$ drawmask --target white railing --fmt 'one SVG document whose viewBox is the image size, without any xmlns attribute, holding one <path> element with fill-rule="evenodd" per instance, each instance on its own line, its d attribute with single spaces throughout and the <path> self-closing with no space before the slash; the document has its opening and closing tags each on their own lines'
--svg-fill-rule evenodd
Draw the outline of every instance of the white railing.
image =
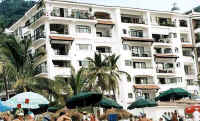
<svg viewBox="0 0 200 121">
<path fill-rule="evenodd" d="M 71 74 L 71 68 L 67 67 L 54 67 L 54 72 L 55 76 L 70 76 Z"/>
</svg>

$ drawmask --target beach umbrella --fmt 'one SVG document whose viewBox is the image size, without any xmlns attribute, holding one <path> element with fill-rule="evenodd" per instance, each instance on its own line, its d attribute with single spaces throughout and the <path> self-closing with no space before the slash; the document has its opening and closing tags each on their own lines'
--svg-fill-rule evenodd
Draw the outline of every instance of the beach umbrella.
<svg viewBox="0 0 200 121">
<path fill-rule="evenodd" d="M 172 99 L 180 99 L 184 97 L 188 97 L 192 95 L 187 91 L 181 88 L 172 88 L 170 89 L 166 91 L 165 91 L 159 95 L 159 96 L 155 98 L 156 102 L 157 100 L 166 101 Z"/>
<path fill-rule="evenodd" d="M 115 101 L 113 100 L 112 99 L 103 97 L 100 102 L 97 103 L 97 107 L 98 106 L 105 108 L 116 108 L 121 109 L 124 107 L 120 105 Z"/>
<path fill-rule="evenodd" d="M 80 93 L 76 95 L 71 97 L 72 98 L 67 99 L 66 104 L 66 106 L 70 109 L 72 109 L 78 107 L 86 107 L 91 105 L 95 105 L 97 103 L 102 99 L 102 94 L 94 92 L 84 92 Z"/>
<path fill-rule="evenodd" d="M 53 107 L 48 107 L 48 112 L 55 112 L 60 109 L 57 107 L 51 106 Z"/>
<path fill-rule="evenodd" d="M 12 109 L 12 108 L 9 107 L 3 104 L 1 100 L 0 103 L 0 112 L 5 112 L 13 110 Z"/>
<path fill-rule="evenodd" d="M 134 102 L 130 105 L 128 107 L 129 110 L 136 108 L 140 108 L 149 107 L 153 107 L 157 106 L 157 103 L 154 101 L 148 100 L 141 98 L 143 99 L 139 99 Z"/>
<path fill-rule="evenodd" d="M 185 108 L 185 113 L 187 114 L 191 114 L 196 110 L 198 110 L 200 113 L 200 105 L 192 105 L 190 106 Z"/>
<path fill-rule="evenodd" d="M 49 102 L 46 98 L 39 94 L 32 92 L 26 92 L 18 94 L 6 101 L 5 100 L 5 105 L 9 106 L 13 108 L 17 108 L 17 107 L 20 103 L 21 107 L 22 108 L 35 109 L 39 108 L 39 105 L 44 104 L 49 104 Z"/>
</svg>

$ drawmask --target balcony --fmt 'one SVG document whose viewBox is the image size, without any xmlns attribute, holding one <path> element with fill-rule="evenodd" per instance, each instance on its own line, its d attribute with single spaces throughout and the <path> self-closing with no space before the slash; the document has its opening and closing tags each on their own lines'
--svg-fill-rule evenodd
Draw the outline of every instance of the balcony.
<svg viewBox="0 0 200 121">
<path fill-rule="evenodd" d="M 61 8 L 55 8 L 57 7 L 53 8 L 52 13 L 51 11 L 51 16 L 56 17 L 72 18 L 79 19 L 85 19 L 94 20 L 94 16 L 91 15 L 91 11 L 90 13 L 89 10 L 72 9 L 71 13 L 67 10 L 69 9 Z"/>
<path fill-rule="evenodd" d="M 136 76 L 135 79 L 135 84 L 138 84 L 136 85 L 143 84 L 141 85 L 146 84 L 155 84 L 154 80 L 153 82 L 153 77 L 146 77 L 138 76 L 140 77 Z"/>
<path fill-rule="evenodd" d="M 109 55 L 110 54 L 112 53 L 111 47 L 107 47 L 100 46 L 96 47 L 96 51 L 99 53 L 108 55 L 107 54 Z"/>
<path fill-rule="evenodd" d="M 187 21 L 185 20 L 179 20 L 179 26 L 182 27 L 187 27 L 188 25 L 187 26 Z"/>
<path fill-rule="evenodd" d="M 173 73 L 171 74 L 175 73 L 175 65 L 172 63 L 158 62 L 156 64 L 156 72 L 159 73 L 165 74 L 168 73 Z"/>
<path fill-rule="evenodd" d="M 107 20 L 111 19 L 111 17 L 109 13 L 104 12 L 100 12 L 96 11 L 94 14 L 94 17 L 97 19 L 107 19 Z"/>
<path fill-rule="evenodd" d="M 71 45 L 63 44 L 52 44 L 52 48 L 54 52 L 53 59 L 56 60 L 70 60 L 69 53 L 70 47 L 69 46 Z"/>
<path fill-rule="evenodd" d="M 167 78 L 159 77 L 158 78 L 159 83 L 158 81 L 159 85 L 159 87 L 161 87 L 160 91 L 165 91 L 171 88 L 175 88 L 179 87 L 182 88 L 186 86 L 182 84 L 179 84 L 182 82 L 182 78 L 180 77 L 169 77 L 169 75 L 167 76 L 165 77 Z"/>
<path fill-rule="evenodd" d="M 132 52 L 132 57 L 152 57 L 150 51 L 144 51 L 144 53 L 138 53 Z"/>
<path fill-rule="evenodd" d="M 153 45 L 156 46 L 163 47 L 161 46 L 167 47 L 165 46 L 169 47 L 173 44 L 172 43 L 170 39 L 171 38 L 163 38 L 159 39 L 154 39 L 154 41 Z"/>
<path fill-rule="evenodd" d="M 47 69 L 47 62 L 44 62 L 40 64 L 35 68 L 35 70 L 34 74 L 37 76 L 42 77 L 47 77 L 48 72 Z"/>
<path fill-rule="evenodd" d="M 40 18 L 44 18 L 44 16 L 46 16 L 45 10 L 44 9 L 42 9 L 36 13 L 34 16 L 32 16 L 30 19 L 25 22 L 25 26 L 30 26 L 33 27 L 33 25 L 36 25 L 37 22 L 40 20 Z M 37 25 L 38 25 L 38 24 Z"/>
<path fill-rule="evenodd" d="M 193 52 L 192 50 L 184 50 L 183 48 L 183 56 L 192 57 L 194 57 Z"/>
<path fill-rule="evenodd" d="M 33 45 L 37 43 L 41 40 L 44 40 L 46 37 L 45 27 L 46 26 L 42 25 L 40 26 L 34 30 L 34 34 L 31 39 L 32 41 L 33 39 Z"/>
<path fill-rule="evenodd" d="M 113 29 L 108 26 L 102 26 L 104 25 L 100 26 L 101 25 L 97 26 L 96 27 L 96 37 L 97 35 L 96 41 L 99 42 L 112 42 L 112 33 L 111 32 L 112 30 Z"/>
<path fill-rule="evenodd" d="M 159 73 L 175 73 L 175 69 L 171 68 L 173 69 L 157 69 L 156 72 Z"/>
<path fill-rule="evenodd" d="M 131 74 L 137 75 L 148 76 L 153 76 L 153 67 L 150 65 L 149 65 L 145 67 L 134 67 L 133 65 L 133 70 L 131 70 Z"/>
<path fill-rule="evenodd" d="M 142 14 L 141 16 L 137 15 L 128 15 L 122 14 L 121 17 L 121 22 L 124 23 L 138 24 L 145 24 L 145 19 L 144 21 Z"/>
<path fill-rule="evenodd" d="M 160 26 L 174 27 L 176 26 L 175 21 L 171 21 L 173 20 L 170 18 L 156 17 L 154 18 L 157 19 L 157 20 L 156 24 Z"/>
<path fill-rule="evenodd" d="M 54 67 L 54 75 L 57 76 L 67 77 L 71 75 L 71 68 L 67 67 Z"/>
<path fill-rule="evenodd" d="M 66 77 L 71 75 L 71 70 L 70 65 L 71 67 L 71 62 L 68 60 L 54 60 L 52 61 L 54 65 L 54 75 L 57 76 L 62 76 Z"/>
</svg>

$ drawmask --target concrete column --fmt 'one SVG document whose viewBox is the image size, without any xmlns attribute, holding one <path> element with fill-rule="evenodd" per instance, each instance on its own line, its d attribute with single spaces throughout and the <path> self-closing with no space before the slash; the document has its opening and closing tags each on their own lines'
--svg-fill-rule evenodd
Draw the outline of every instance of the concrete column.
<svg viewBox="0 0 200 121">
<path fill-rule="evenodd" d="M 52 53 L 53 55 L 51 46 L 50 41 L 50 37 L 49 39 L 50 33 L 50 26 L 49 22 L 45 22 L 45 26 L 46 38 L 46 44 L 45 42 L 46 46 L 46 52 L 47 60 L 47 64 L 48 78 L 53 79 L 54 79 L 54 71 L 53 73 L 54 69 L 54 68 L 52 60 Z"/>
<path fill-rule="evenodd" d="M 152 38 L 152 33 L 151 20 L 151 15 L 149 11 L 147 11 L 146 16 L 147 16 L 147 20 L 148 30 L 148 38 Z"/>
</svg>

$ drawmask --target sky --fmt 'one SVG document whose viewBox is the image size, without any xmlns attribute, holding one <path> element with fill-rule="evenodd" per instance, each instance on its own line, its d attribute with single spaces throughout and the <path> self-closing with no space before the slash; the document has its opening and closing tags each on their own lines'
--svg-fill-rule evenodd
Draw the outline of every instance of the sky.
<svg viewBox="0 0 200 121">
<path fill-rule="evenodd" d="M 80 2 L 93 3 L 98 4 L 118 6 L 123 6 L 128 7 L 139 8 L 155 10 L 160 10 L 169 11 L 172 7 L 174 2 L 176 2 L 178 7 L 181 9 L 181 12 L 185 12 L 192 9 L 193 8 L 199 5 L 200 5 L 200 0 L 67 0 L 70 1 Z"/>
</svg>

